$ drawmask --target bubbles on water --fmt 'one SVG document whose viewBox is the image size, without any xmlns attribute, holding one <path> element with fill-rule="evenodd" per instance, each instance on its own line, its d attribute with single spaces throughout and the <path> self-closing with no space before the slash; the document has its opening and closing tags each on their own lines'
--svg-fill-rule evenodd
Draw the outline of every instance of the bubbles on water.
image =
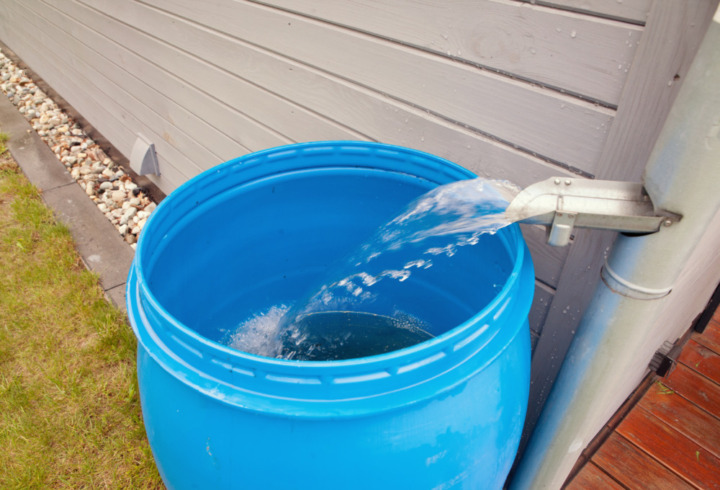
<svg viewBox="0 0 720 490">
<path fill-rule="evenodd" d="M 414 260 L 409 262 L 405 264 L 403 268 L 405 269 L 409 269 L 414 267 L 426 269 L 430 268 L 432 265 L 432 261 L 430 260 L 423 260 L 419 259 L 421 260 Z"/>
<path fill-rule="evenodd" d="M 281 351 L 281 344 L 279 344 L 278 339 L 280 332 L 280 322 L 289 309 L 289 307 L 281 304 L 255 315 L 246 320 L 232 333 L 224 339 L 223 343 L 234 349 L 259 355 L 269 357 L 278 357 Z"/>
<path fill-rule="evenodd" d="M 431 247 L 425 251 L 426 254 L 437 255 L 446 255 L 447 257 L 451 257 L 455 255 L 457 251 L 457 246 L 450 244 L 443 247 Z"/>
<path fill-rule="evenodd" d="M 403 282 L 409 278 L 412 273 L 408 270 L 384 270 L 380 277 L 389 277 L 398 280 L 399 282 Z"/>
</svg>

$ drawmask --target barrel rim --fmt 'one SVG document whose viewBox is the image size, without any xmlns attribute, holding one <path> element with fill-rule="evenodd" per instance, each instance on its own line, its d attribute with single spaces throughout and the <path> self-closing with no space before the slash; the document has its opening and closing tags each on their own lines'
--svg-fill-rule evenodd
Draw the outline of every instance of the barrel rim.
<svg viewBox="0 0 720 490">
<path fill-rule="evenodd" d="M 456 352 L 464 352 L 461 364 L 492 342 L 498 334 L 484 335 L 489 326 L 501 316 L 526 318 L 531 299 L 514 297 L 523 271 L 533 265 L 516 224 L 498 232 L 515 263 L 502 288 L 489 304 L 466 321 L 435 338 L 414 346 L 374 356 L 336 361 L 303 361 L 274 359 L 238 351 L 206 338 L 181 322 L 164 309 L 147 284 L 143 269 L 147 231 L 152 229 L 162 217 L 165 209 L 172 211 L 172 201 L 183 197 L 206 179 L 216 177 L 241 165 L 292 158 L 299 152 L 372 150 L 385 153 L 389 159 L 400 155 L 414 159 L 413 163 L 435 166 L 432 170 L 455 180 L 475 177 L 472 172 L 442 158 L 412 149 L 378 143 L 335 141 L 293 144 L 269 149 L 236 158 L 202 173 L 184 184 L 160 204 L 148 221 L 138 246 L 128 279 L 127 299 L 130 322 L 142 348 L 167 371 L 181 381 L 223 402 L 248 407 L 251 398 L 262 412 L 273 410 L 300 415 L 316 415 L 318 402 L 330 402 L 332 414 L 345 413 L 337 404 L 354 405 L 348 413 L 358 414 L 357 400 L 364 399 L 367 405 L 378 405 L 372 401 L 381 396 L 397 398 L 393 393 L 426 384 L 422 377 L 428 373 L 428 367 L 435 369 L 454 369 L 447 357 L 460 361 Z M 298 399 L 298 389 L 313 390 L 316 384 L 337 388 L 334 398 L 323 395 L 318 398 Z M 376 393 L 370 388 L 382 385 L 384 378 L 403 376 L 402 387 Z M 175 347 L 193 345 L 182 354 L 163 350 L 163 342 L 171 342 L 178 342 Z M 504 337 L 512 342 L 527 321 L 519 320 Z M 278 394 L 277 386 L 294 388 L 291 396 Z M 474 370 L 481 369 L 502 353 L 503 347 Z M 179 373 L 188 366 L 187 352 L 196 354 L 190 356 L 190 371 Z M 208 367 L 208 362 L 217 364 L 207 372 L 197 366 Z M 298 406 L 308 403 L 317 406 L 312 410 Z M 153 349 L 149 341 L 162 348 L 163 354 Z M 422 393 L 415 393 L 414 403 L 423 399 Z M 253 380 L 252 387 L 244 384 L 249 380 Z M 148 331 L 141 332 L 140 324 Z M 254 382 L 263 376 L 265 381 Z M 444 389 L 452 389 L 452 382 Z"/>
</svg>

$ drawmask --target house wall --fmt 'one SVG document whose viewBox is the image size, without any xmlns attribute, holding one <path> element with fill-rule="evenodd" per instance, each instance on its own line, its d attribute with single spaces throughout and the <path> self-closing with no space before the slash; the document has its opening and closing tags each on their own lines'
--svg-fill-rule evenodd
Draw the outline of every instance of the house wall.
<svg viewBox="0 0 720 490">
<path fill-rule="evenodd" d="M 601 0 L 477 0 L 472 2 L 339 0 L 198 1 L 188 0 L 5 0 L 0 8 L 0 39 L 86 118 L 126 157 L 140 133 L 155 143 L 162 175 L 151 178 L 166 193 L 201 171 L 241 154 L 293 142 L 336 139 L 381 141 L 423 150 L 453 160 L 482 176 L 510 180 L 522 186 L 554 176 L 639 180 L 651 148 L 704 30 L 705 19 L 716 0 L 627 0 L 618 3 Z M 552 248 L 544 244 L 544 229 L 523 227 L 536 267 L 536 296 L 531 313 L 534 353 L 529 427 L 537 417 L 598 278 L 600 266 L 614 238 L 613 233 L 578 230 L 570 247 Z"/>
<path fill-rule="evenodd" d="M 519 2 L 428 3 L 418 9 L 409 1 L 391 2 L 279 1 L 267 3 L 214 0 L 210 2 L 155 0 L 143 2 L 106 0 L 90 1 L 6 1 L 0 19 L 0 37 L 127 157 L 139 132 L 155 142 L 162 176 L 152 179 L 165 193 L 213 165 L 252 151 L 293 142 L 332 139 L 362 139 L 404 145 L 446 157 L 484 176 L 508 179 L 522 186 L 556 175 L 594 176 L 642 30 L 643 8 L 620 6 L 602 14 L 630 19 L 622 22 Z M 537 299 L 530 318 L 537 341 L 568 251 L 544 246 L 544 230 L 528 227 L 525 232 L 534 254 L 538 278 Z"/>
</svg>

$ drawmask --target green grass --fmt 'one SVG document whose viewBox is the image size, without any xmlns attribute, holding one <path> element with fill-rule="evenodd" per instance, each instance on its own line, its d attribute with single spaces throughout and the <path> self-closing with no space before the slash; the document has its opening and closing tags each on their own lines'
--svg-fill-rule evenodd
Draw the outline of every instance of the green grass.
<svg viewBox="0 0 720 490">
<path fill-rule="evenodd" d="M 6 144 L 9 138 L 8 134 L 3 132 L 0 132 L 0 155 L 4 155 L 7 150 Z"/>
<path fill-rule="evenodd" d="M 162 488 L 148 445 L 141 418 L 135 370 L 135 340 L 123 314 L 107 302 L 95 276 L 83 267 L 68 230 L 54 220 L 52 213 L 44 206 L 37 191 L 18 170 L 5 148 L 6 137 L 0 136 L 0 263 L 0 462 L 0 488 Z"/>
</svg>

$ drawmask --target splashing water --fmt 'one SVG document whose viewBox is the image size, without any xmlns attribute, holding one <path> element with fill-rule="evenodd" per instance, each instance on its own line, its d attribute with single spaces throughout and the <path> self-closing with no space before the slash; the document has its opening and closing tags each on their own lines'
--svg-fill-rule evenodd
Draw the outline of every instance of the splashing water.
<svg viewBox="0 0 720 490">
<path fill-rule="evenodd" d="M 478 244 L 483 234 L 493 234 L 511 222 L 505 217 L 505 209 L 521 189 L 506 181 L 485 180 L 477 178 L 439 186 L 411 202 L 402 213 L 381 227 L 349 257 L 335 266 L 318 287 L 292 306 L 277 305 L 244 321 L 225 341 L 230 347 L 254 354 L 285 359 L 310 360 L 339 360 L 378 354 L 410 346 L 434 337 L 429 331 L 432 326 L 396 305 L 398 287 L 413 291 L 411 286 L 400 285 L 415 275 L 422 275 L 432 268 L 442 270 L 462 248 Z"/>
<path fill-rule="evenodd" d="M 281 321 L 290 308 L 285 305 L 277 305 L 262 313 L 254 315 L 245 321 L 233 332 L 225 339 L 224 343 L 233 348 L 242 351 L 269 357 L 281 357 L 282 347 L 282 343 L 278 341 L 281 333 Z"/>
</svg>

